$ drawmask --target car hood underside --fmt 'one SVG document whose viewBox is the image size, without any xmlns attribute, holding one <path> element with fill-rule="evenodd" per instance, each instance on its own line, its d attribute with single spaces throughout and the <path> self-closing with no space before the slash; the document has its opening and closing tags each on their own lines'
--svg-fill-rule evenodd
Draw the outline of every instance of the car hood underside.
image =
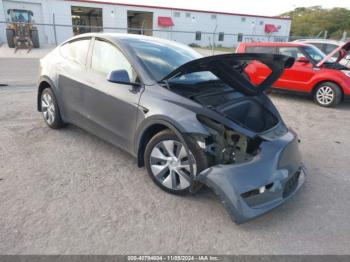
<svg viewBox="0 0 350 262">
<path fill-rule="evenodd" d="M 283 73 L 285 68 L 290 68 L 294 63 L 294 58 L 282 55 L 268 54 L 252 54 L 247 53 L 243 54 L 227 54 L 205 57 L 191 61 L 179 67 L 166 76 L 160 81 L 166 81 L 179 76 L 192 73 L 199 72 L 208 71 L 214 74 L 226 84 L 238 91 L 246 95 L 253 96 L 262 92 L 273 85 L 273 84 Z M 271 74 L 261 83 L 257 85 L 252 84 L 244 75 L 244 69 L 248 62 L 251 62 L 256 61 L 263 63 L 271 70 Z"/>
</svg>

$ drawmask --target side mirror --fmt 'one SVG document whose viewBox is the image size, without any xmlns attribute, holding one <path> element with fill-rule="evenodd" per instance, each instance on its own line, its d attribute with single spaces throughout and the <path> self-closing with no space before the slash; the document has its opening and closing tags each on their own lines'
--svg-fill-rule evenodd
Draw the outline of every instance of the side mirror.
<svg viewBox="0 0 350 262">
<path fill-rule="evenodd" d="M 304 63 L 309 63 L 310 61 L 305 57 L 301 57 L 297 59 L 297 62 Z"/>
<path fill-rule="evenodd" d="M 107 80 L 110 82 L 127 85 L 137 86 L 141 85 L 138 83 L 134 83 L 130 81 L 129 75 L 127 71 L 125 70 L 113 70 L 115 71 L 110 72 L 107 77 Z"/>
</svg>

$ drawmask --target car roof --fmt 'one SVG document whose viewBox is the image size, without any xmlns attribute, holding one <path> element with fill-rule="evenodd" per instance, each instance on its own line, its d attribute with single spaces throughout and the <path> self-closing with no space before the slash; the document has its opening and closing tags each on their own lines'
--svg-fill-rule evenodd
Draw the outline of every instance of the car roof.
<svg viewBox="0 0 350 262">
<path fill-rule="evenodd" d="M 344 42 L 336 40 L 330 39 L 297 39 L 299 40 L 295 40 L 294 42 L 311 43 L 327 43 L 339 45 L 339 46 L 344 44 Z"/>
<path fill-rule="evenodd" d="M 118 33 L 83 33 L 85 34 L 80 34 L 74 37 L 67 40 L 66 42 L 76 39 L 84 38 L 89 37 L 99 37 L 109 39 L 114 41 L 118 41 L 137 40 L 150 40 L 156 42 L 167 44 L 180 44 L 180 43 L 165 39 L 155 37 L 151 36 L 141 35 L 136 34 Z"/>
<path fill-rule="evenodd" d="M 241 43 L 240 45 L 248 47 L 250 46 L 254 46 L 273 47 L 283 46 L 292 47 L 309 46 L 306 44 L 295 42 L 251 42 L 249 43 Z"/>
</svg>

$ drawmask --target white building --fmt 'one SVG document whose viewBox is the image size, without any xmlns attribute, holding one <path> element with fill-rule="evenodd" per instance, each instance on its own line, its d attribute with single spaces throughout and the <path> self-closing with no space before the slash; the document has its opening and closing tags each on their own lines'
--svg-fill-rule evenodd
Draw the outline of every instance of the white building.
<svg viewBox="0 0 350 262">
<path fill-rule="evenodd" d="M 8 19 L 7 13 L 9 9 L 16 9 L 31 10 L 34 15 L 34 22 L 38 24 L 40 41 L 42 45 L 60 43 L 75 34 L 92 31 L 137 33 L 156 36 L 173 40 L 188 44 L 196 44 L 202 46 L 210 46 L 214 40 L 214 44 L 226 47 L 236 46 L 238 42 L 255 41 L 288 41 L 291 24 L 291 18 L 259 16 L 232 13 L 214 12 L 154 6 L 146 6 L 115 3 L 111 0 L 106 0 L 102 3 L 98 0 L 91 1 L 87 0 L 0 0 L 0 42 L 6 42 L 5 23 Z M 56 26 L 51 25 L 55 22 Z M 137 28 L 133 30 L 129 28 Z"/>
</svg>

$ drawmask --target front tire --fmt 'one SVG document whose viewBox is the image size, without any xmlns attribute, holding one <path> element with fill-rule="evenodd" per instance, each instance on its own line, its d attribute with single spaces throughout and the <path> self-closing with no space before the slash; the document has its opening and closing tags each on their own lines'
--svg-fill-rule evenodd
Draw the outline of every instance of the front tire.
<svg viewBox="0 0 350 262">
<path fill-rule="evenodd" d="M 54 129 L 58 129 L 64 126 L 64 124 L 61 118 L 61 117 L 58 105 L 54 94 L 50 88 L 47 88 L 42 91 L 40 102 L 41 102 L 41 111 L 45 122 L 49 127 Z"/>
<path fill-rule="evenodd" d="M 147 171 L 152 180 L 164 191 L 174 194 L 187 194 L 192 186 L 189 156 L 188 156 L 184 146 L 178 137 L 170 130 L 165 130 L 155 135 L 147 144 L 144 156 L 144 160 Z M 187 137 L 186 142 L 190 153 L 190 157 L 193 162 L 193 170 L 195 174 L 197 174 L 208 166 L 205 153 L 198 145 L 195 140 Z"/>
<path fill-rule="evenodd" d="M 337 84 L 330 82 L 325 82 L 318 85 L 314 93 L 314 101 L 319 105 L 325 107 L 334 107 L 338 105 L 341 101 L 342 97 L 342 92 L 340 88 Z"/>
</svg>

